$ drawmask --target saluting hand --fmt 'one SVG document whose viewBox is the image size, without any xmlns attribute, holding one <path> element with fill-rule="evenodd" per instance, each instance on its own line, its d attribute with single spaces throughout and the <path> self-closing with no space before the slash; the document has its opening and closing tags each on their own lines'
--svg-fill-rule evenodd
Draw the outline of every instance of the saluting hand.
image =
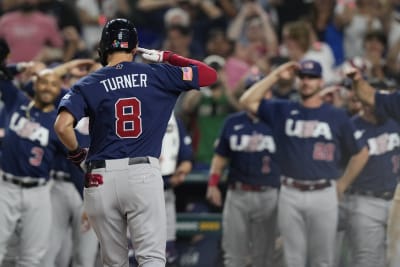
<svg viewBox="0 0 400 267">
<path fill-rule="evenodd" d="M 138 46 L 137 51 L 140 52 L 142 57 L 148 61 L 158 63 L 167 61 L 169 57 L 171 54 L 171 52 L 169 51 L 152 50 L 139 47 Z"/>
</svg>

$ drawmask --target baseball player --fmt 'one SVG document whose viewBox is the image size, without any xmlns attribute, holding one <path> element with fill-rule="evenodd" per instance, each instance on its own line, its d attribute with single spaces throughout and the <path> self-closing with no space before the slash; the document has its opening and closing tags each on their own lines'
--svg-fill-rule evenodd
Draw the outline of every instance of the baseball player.
<svg viewBox="0 0 400 267">
<path fill-rule="evenodd" d="M 345 70 L 346 75 L 353 81 L 353 88 L 360 101 L 367 105 L 374 107 L 376 116 L 379 118 L 391 118 L 399 122 L 400 120 L 400 109 L 399 105 L 400 101 L 400 93 L 398 92 L 390 93 L 377 91 L 362 77 L 361 72 L 357 69 L 351 67 Z M 398 184 L 396 188 L 389 216 L 387 236 L 388 240 L 387 256 L 390 267 L 400 266 L 400 190 L 400 185 Z"/>
<path fill-rule="evenodd" d="M 222 245 L 224 253 L 224 265 L 230 267 L 247 266 L 249 258 L 253 267 L 265 267 L 272 266 L 272 252 L 274 247 L 276 234 L 276 218 L 279 181 L 279 169 L 275 157 L 277 150 L 271 130 L 268 126 L 253 115 L 247 112 L 238 112 L 229 116 L 225 121 L 221 131 L 212 161 L 207 192 L 207 199 L 217 206 L 221 206 L 221 193 L 218 187 L 218 181 L 226 166 L 228 166 L 228 189 L 223 211 Z"/>
<path fill-rule="evenodd" d="M 344 111 L 323 103 L 319 93 L 322 87 L 322 67 L 317 61 L 307 60 L 300 63 L 292 62 L 285 63 L 273 71 L 265 78 L 255 84 L 240 97 L 240 103 L 272 127 L 277 145 L 282 175 L 282 185 L 278 203 L 278 223 L 283 240 L 284 256 L 287 266 L 305 267 L 308 261 L 311 266 L 318 267 L 332 266 L 334 258 L 335 237 L 338 217 L 338 198 L 351 183 L 362 169 L 368 159 L 368 151 L 366 147 L 362 147 L 354 137 L 355 130 L 354 125 Z M 289 72 L 293 75 L 298 70 L 300 102 L 262 100 L 265 94 L 285 72 Z M 339 163 L 344 156 L 352 156 L 343 174 Z"/>
<path fill-rule="evenodd" d="M 5 109 L 8 115 L 7 127 L 2 147 L 3 152 L 6 156 L 1 158 L 1 164 L 2 168 L 0 192 L 0 251 L 0 264 L 5 254 L 8 241 L 14 232 L 18 221 L 22 226 L 19 234 L 20 244 L 17 266 L 39 266 L 46 252 L 48 245 L 52 217 L 50 195 L 49 174 L 54 156 L 58 151 L 63 149 L 53 129 L 53 125 L 57 115 L 53 104 L 60 91 L 60 78 L 51 70 L 44 70 L 38 74 L 35 84 L 35 97 L 31 101 L 8 80 L 0 81 L 1 96 L 5 104 Z"/>
<path fill-rule="evenodd" d="M 348 217 L 347 236 L 351 250 L 351 266 L 358 267 L 382 267 L 386 266 L 386 228 L 390 209 L 397 182 L 397 177 L 399 169 L 400 149 L 400 125 L 391 119 L 386 120 L 378 119 L 369 106 L 363 104 L 361 115 L 355 116 L 353 120 L 356 127 L 356 138 L 358 138 L 367 144 L 369 149 L 369 160 L 360 174 L 348 190 L 348 196 L 346 199 L 346 205 L 348 209 Z"/>
<path fill-rule="evenodd" d="M 191 138 L 187 133 L 183 126 L 183 123 L 172 114 L 168 123 L 167 129 L 163 138 L 161 151 L 160 162 L 161 173 L 164 181 L 164 190 L 167 224 L 167 235 L 166 254 L 167 266 L 175 264 L 178 256 L 175 245 L 176 235 L 176 208 L 174 188 L 184 182 L 185 177 L 192 170 L 192 159 L 193 155 Z"/>
<path fill-rule="evenodd" d="M 54 181 L 51 190 L 51 197 L 53 220 L 51 228 L 50 246 L 42 263 L 42 267 L 65 267 L 69 266 L 71 256 L 72 256 L 72 266 L 77 267 L 94 266 L 97 253 L 97 246 L 98 242 L 93 231 L 89 229 L 82 229 L 82 222 L 83 204 L 82 199 L 74 183 L 80 188 L 80 181 L 73 180 L 83 180 L 83 172 L 66 159 L 65 153 L 58 153 L 55 158 L 53 167 L 50 174 Z M 88 126 L 88 118 L 83 118 L 77 125 L 75 129 L 79 142 L 86 147 L 89 147 Z M 63 240 L 67 238 L 71 239 L 71 231 L 72 229 L 72 251 L 65 249 Z M 62 257 L 63 253 L 73 254 Z M 66 263 L 63 259 L 67 259 Z"/>
<path fill-rule="evenodd" d="M 55 129 L 59 137 L 69 151 L 69 158 L 79 166 L 85 159 L 87 172 L 85 176 L 86 182 L 84 192 L 84 208 L 88 215 L 90 223 L 100 242 L 103 264 L 107 266 L 128 266 L 128 249 L 126 239 L 126 231 L 128 227 L 139 266 L 165 266 L 166 232 L 165 204 L 162 179 L 158 159 L 160 155 L 162 140 L 175 103 L 180 93 L 195 88 L 212 84 L 216 79 L 216 72 L 204 63 L 177 55 L 169 51 L 162 51 L 139 49 L 136 29 L 130 21 L 123 19 L 113 19 L 104 26 L 100 42 L 99 53 L 101 62 L 105 67 L 90 74 L 76 83 L 61 101 Z M 84 116 L 88 116 L 90 123 L 89 130 L 91 143 L 88 152 L 80 146 L 76 139 L 73 126 Z M 136 51 L 140 51 L 145 59 L 155 62 L 167 62 L 171 64 L 147 64 L 132 62 Z"/>
</svg>

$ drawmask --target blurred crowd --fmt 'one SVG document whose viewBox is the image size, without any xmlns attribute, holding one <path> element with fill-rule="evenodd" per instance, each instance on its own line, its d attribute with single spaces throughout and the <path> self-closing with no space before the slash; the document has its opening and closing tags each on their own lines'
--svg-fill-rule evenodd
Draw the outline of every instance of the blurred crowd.
<svg viewBox="0 0 400 267">
<path fill-rule="evenodd" d="M 322 64 L 324 85 L 320 93 L 325 102 L 347 110 L 349 116 L 357 114 L 361 108 L 361 104 L 350 89 L 351 85 L 343 70 L 350 66 L 361 70 L 363 77 L 375 88 L 392 91 L 397 89 L 400 82 L 400 0 L 0 0 L 0 37 L 8 43 L 9 53 L 0 45 L 0 55 L 10 54 L 5 58 L 0 58 L 9 68 L 0 65 L 0 69 L 6 76 L 12 68 L 15 86 L 32 95 L 31 78 L 44 68 L 54 68 L 62 78 L 62 87 L 68 88 L 78 79 L 99 67 L 97 49 L 102 28 L 109 19 L 119 17 L 128 18 L 137 26 L 140 46 L 148 49 L 169 50 L 183 56 L 201 60 L 218 70 L 218 81 L 210 87 L 186 93 L 180 98 L 176 107 L 176 114 L 184 123 L 192 139 L 194 158 L 193 172 L 208 172 L 214 152 L 214 147 L 224 121 L 228 115 L 242 109 L 238 101 L 243 92 L 251 85 L 284 63 L 291 61 L 313 60 Z M 300 98 L 297 91 L 299 82 L 296 76 L 282 77 L 272 91 L 272 98 L 296 100 Z M 144 60 L 137 55 L 136 61 Z"/>
<path fill-rule="evenodd" d="M 0 36 L 6 40 L 11 50 L 7 63 L 29 63 L 39 68 L 80 58 L 97 59 L 97 45 L 102 27 L 109 18 L 124 17 L 134 22 L 138 30 L 140 46 L 151 49 L 171 50 L 183 56 L 203 60 L 219 70 L 219 79 L 216 84 L 199 92 L 188 93 L 179 103 L 177 111 L 191 133 L 196 156 L 196 169 L 208 169 L 213 152 L 212 147 L 222 122 L 226 115 L 240 108 L 236 101 L 242 91 L 243 84 L 249 76 L 268 73 L 278 65 L 290 60 L 312 59 L 322 63 L 325 86 L 325 99 L 339 106 L 348 105 L 348 93 L 342 69 L 348 64 L 361 68 L 368 79 L 384 88 L 395 88 L 400 78 L 400 0 L 394 0 L 289 0 L 202 0 L 140 0 L 136 1 L 120 0 L 5 0 L 1 1 Z M 287 84 L 274 93 L 279 98 L 296 98 L 296 81 L 287 81 Z M 20 74 L 19 81 L 24 84 L 25 76 Z"/>
</svg>

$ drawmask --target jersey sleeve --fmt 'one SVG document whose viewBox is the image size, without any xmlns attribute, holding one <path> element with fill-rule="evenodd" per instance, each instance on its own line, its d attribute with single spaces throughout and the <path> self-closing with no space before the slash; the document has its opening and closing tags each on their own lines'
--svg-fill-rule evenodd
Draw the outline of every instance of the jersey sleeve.
<svg viewBox="0 0 400 267">
<path fill-rule="evenodd" d="M 179 92 L 187 91 L 193 89 L 199 89 L 198 78 L 198 70 L 197 66 L 192 65 L 187 67 L 180 67 L 174 66 L 167 64 L 151 64 L 152 66 L 157 72 L 158 77 L 162 83 L 169 90 Z"/>
<path fill-rule="evenodd" d="M 3 101 L 6 109 L 8 109 L 14 106 L 14 105 L 17 101 L 21 101 L 22 99 L 27 98 L 22 91 L 19 90 L 11 81 L 5 80 L 0 80 L 0 90 L 1 98 Z"/>
<path fill-rule="evenodd" d="M 187 133 L 183 124 L 177 117 L 176 119 L 179 133 L 180 143 L 178 155 L 178 162 L 186 161 L 190 161 L 193 159 L 193 155 L 192 142 L 191 138 Z"/>
<path fill-rule="evenodd" d="M 400 122 L 400 92 L 396 92 L 391 94 L 382 93 L 378 92 L 375 95 L 375 109 L 376 115 L 380 118 L 385 118 L 390 117 Z"/>
<path fill-rule="evenodd" d="M 71 88 L 69 92 L 65 94 L 63 98 L 62 98 L 58 107 L 58 112 L 59 112 L 64 109 L 71 113 L 75 119 L 75 123 L 76 123 L 82 118 L 86 116 L 87 116 L 87 105 L 85 100 L 83 96 L 80 91 L 79 87 L 75 86 Z"/>
<path fill-rule="evenodd" d="M 366 145 L 365 141 L 361 138 L 358 138 L 358 134 L 353 120 L 352 120 L 347 116 L 343 113 L 342 116 L 342 122 L 340 126 L 341 137 L 340 142 L 341 150 L 345 153 L 341 153 L 348 156 L 349 157 L 356 154 Z"/>
<path fill-rule="evenodd" d="M 260 104 L 257 112 L 257 116 L 262 120 L 269 125 L 273 126 L 274 118 L 279 118 L 279 106 L 281 105 L 282 101 L 270 100 L 262 100 Z"/>
</svg>

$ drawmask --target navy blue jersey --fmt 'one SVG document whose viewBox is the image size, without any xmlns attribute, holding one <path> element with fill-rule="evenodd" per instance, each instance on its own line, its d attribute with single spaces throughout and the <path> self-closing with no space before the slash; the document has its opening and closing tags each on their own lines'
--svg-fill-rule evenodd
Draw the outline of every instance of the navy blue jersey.
<svg viewBox="0 0 400 267">
<path fill-rule="evenodd" d="M 44 112 L 34 107 L 28 110 L 29 99 L 9 81 L 0 81 L 1 97 L 5 104 L 5 109 L 8 113 L 6 125 L 6 130 L 2 145 L 3 155 L 8 155 L 1 158 L 3 170 L 16 176 L 20 176 L 41 177 L 48 178 L 51 166 L 55 153 L 63 147 L 57 137 L 53 128 L 57 113 L 55 110 L 50 112 Z"/>
<path fill-rule="evenodd" d="M 390 191 L 394 191 L 396 187 L 400 160 L 400 124 L 391 119 L 387 120 L 383 124 L 376 125 L 368 122 L 359 116 L 355 116 L 353 119 L 357 129 L 355 136 L 368 145 L 369 151 L 369 158 L 367 163 L 362 171 L 352 185 L 353 188 L 368 190 L 372 190 L 376 192 Z"/>
<path fill-rule="evenodd" d="M 362 146 L 354 137 L 355 127 L 351 120 L 344 111 L 327 104 L 323 104 L 317 108 L 306 108 L 299 103 L 281 100 L 271 101 L 263 100 L 259 107 L 258 116 L 273 128 L 276 143 L 279 149 L 279 161 L 282 173 L 286 176 L 301 180 L 338 179 L 342 172 L 340 164 L 343 157 L 348 158 L 361 150 Z"/>
<path fill-rule="evenodd" d="M 178 67 L 166 64 L 145 64 L 130 62 L 125 62 L 112 67 L 105 67 L 78 81 L 63 98 L 58 109 L 66 109 L 75 117 L 76 121 L 85 116 L 90 118 L 89 130 L 91 143 L 87 160 L 114 159 L 129 157 L 146 156 L 159 157 L 161 149 L 162 140 L 169 118 L 180 93 L 195 88 L 199 89 L 197 66 L 185 67 Z"/>
<path fill-rule="evenodd" d="M 389 94 L 384 92 L 376 92 L 375 97 L 375 107 L 376 113 L 378 117 L 383 119 L 389 117 L 390 117 L 400 122 L 400 92 L 397 92 Z"/>
<path fill-rule="evenodd" d="M 258 119 L 252 119 L 244 112 L 238 112 L 228 116 L 225 121 L 215 150 L 216 153 L 230 160 L 228 171 L 228 183 L 232 183 L 237 181 L 248 184 L 257 185 L 267 185 L 277 187 L 279 186 L 279 169 L 275 157 L 277 150 L 270 127 Z"/>
</svg>

